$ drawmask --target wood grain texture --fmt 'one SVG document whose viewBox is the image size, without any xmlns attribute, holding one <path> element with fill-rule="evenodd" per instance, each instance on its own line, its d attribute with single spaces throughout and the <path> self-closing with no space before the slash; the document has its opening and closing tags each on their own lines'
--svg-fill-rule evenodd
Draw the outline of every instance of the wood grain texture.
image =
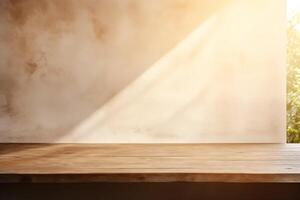
<svg viewBox="0 0 300 200">
<path fill-rule="evenodd" d="M 120 182 L 295 182 L 300 183 L 300 145 L 296 144 L 0 144 L 0 182 Z"/>
</svg>

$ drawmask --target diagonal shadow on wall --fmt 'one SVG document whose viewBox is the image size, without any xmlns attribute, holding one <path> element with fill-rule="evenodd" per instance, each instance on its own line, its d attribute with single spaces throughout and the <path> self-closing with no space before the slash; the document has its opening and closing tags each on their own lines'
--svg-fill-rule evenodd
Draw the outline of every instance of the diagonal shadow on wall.
<svg viewBox="0 0 300 200">
<path fill-rule="evenodd" d="M 163 1 L 144 2 L 125 1 L 119 5 L 117 1 L 98 1 L 99 5 L 89 4 L 80 5 L 71 1 L 56 1 L 45 3 L 29 0 L 20 2 L 9 1 L 0 3 L 1 15 L 1 38 L 7 38 L 1 41 L 0 86 L 0 94 L 8 102 L 0 107 L 0 142 L 56 142 L 68 135 L 74 127 L 100 107 L 108 105 L 115 95 L 125 88 L 151 66 L 152 63 L 168 51 L 189 32 L 216 12 L 228 4 L 231 0 L 223 0 L 216 2 L 206 0 L 196 1 Z M 122 32 L 122 27 L 129 28 L 135 26 L 142 26 L 140 35 L 126 31 Z M 94 61 L 98 67 L 95 72 L 88 65 Z M 132 38 L 135 42 L 125 41 L 133 35 L 139 37 Z M 119 23 L 119 16 L 125 16 L 125 20 Z M 165 72 L 160 76 L 168 76 L 170 72 Z M 115 64 L 110 65 L 110 60 L 116 60 Z M 77 12 L 86 8 L 87 12 Z M 76 39 L 81 46 L 75 45 Z M 126 44 L 128 48 L 122 46 L 118 44 Z M 98 40 L 87 40 L 91 37 Z M 116 35 L 115 39 L 108 39 Z M 103 21 L 102 18 L 110 20 Z M 92 41 L 95 45 L 91 46 Z M 100 10 L 104 12 L 96 12 Z"/>
</svg>

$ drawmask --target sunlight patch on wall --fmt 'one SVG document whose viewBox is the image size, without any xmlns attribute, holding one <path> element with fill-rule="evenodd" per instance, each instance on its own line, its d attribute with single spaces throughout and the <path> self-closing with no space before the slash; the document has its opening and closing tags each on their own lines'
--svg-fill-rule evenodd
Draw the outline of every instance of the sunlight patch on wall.
<svg viewBox="0 0 300 200">
<path fill-rule="evenodd" d="M 60 141 L 77 141 L 92 142 L 96 141 L 107 142 L 211 142 L 285 142 L 285 48 L 286 42 L 283 2 L 265 1 L 234 1 L 231 5 L 216 13 L 212 18 L 202 25 L 193 33 L 172 51 L 151 67 L 131 85 L 97 111 L 95 115 L 90 118 L 71 134 Z"/>
</svg>

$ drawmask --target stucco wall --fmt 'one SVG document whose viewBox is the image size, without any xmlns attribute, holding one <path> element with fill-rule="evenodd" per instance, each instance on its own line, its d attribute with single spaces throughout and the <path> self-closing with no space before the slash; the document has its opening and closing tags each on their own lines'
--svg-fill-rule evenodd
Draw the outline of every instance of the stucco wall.
<svg viewBox="0 0 300 200">
<path fill-rule="evenodd" d="M 88 0 L 84 1 L 62 0 L 44 1 L 32 0 L 8 1 L 2 0 L 0 4 L 0 138 L 0 142 L 223 142 L 284 142 L 285 112 L 284 98 L 285 60 L 285 9 L 283 0 L 235 0 L 231 1 L 189 0 L 127 0 L 123 1 L 113 0 Z"/>
</svg>

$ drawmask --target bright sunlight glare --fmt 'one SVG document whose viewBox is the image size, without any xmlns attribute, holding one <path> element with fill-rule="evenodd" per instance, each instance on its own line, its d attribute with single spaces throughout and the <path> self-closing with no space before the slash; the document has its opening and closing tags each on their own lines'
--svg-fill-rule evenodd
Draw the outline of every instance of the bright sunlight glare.
<svg viewBox="0 0 300 200">
<path fill-rule="evenodd" d="M 290 18 L 296 13 L 300 11 L 300 0 L 288 0 L 287 4 L 288 18 Z"/>
</svg>

